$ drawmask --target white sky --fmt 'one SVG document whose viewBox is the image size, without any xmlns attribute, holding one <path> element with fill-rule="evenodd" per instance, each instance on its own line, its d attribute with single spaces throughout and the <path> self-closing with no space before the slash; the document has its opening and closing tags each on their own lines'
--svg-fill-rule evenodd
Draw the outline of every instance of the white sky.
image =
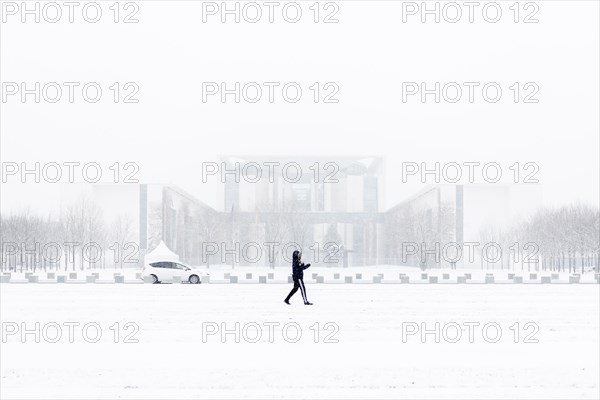
<svg viewBox="0 0 600 400">
<path fill-rule="evenodd" d="M 597 204 L 599 188 L 599 5 L 593 1 L 539 1 L 538 24 L 513 24 L 508 2 L 502 2 L 505 14 L 498 24 L 485 23 L 478 13 L 475 23 L 419 23 L 416 16 L 403 25 L 401 1 L 339 1 L 338 24 L 314 24 L 307 13 L 299 23 L 220 24 L 215 16 L 203 25 L 200 1 L 140 1 L 137 24 L 113 24 L 109 13 L 98 23 L 20 23 L 13 15 L 1 26 L 1 80 L 5 82 L 98 81 L 106 91 L 101 102 L 20 103 L 16 96 L 1 105 L 1 158 L 3 162 L 95 161 L 106 167 L 116 161 L 139 163 L 141 181 L 175 183 L 212 205 L 216 205 L 218 187 L 200 182 L 201 163 L 229 154 L 268 155 L 376 155 L 386 158 L 386 205 L 390 206 L 422 187 L 421 183 L 400 184 L 400 162 L 497 161 L 507 174 L 513 162 L 535 162 L 541 167 L 537 176 L 543 184 L 545 201 L 552 204 L 582 201 Z M 504 90 L 502 99 L 494 105 L 484 102 L 479 94 L 475 103 L 401 103 L 401 89 L 403 81 L 430 82 L 497 81 Z M 300 102 L 220 103 L 216 101 L 202 103 L 201 86 L 203 82 L 298 81 L 306 92 Z M 47 210 L 57 185 L 5 184 L 2 191 L 2 210 L 28 205 Z M 111 104 L 108 86 L 116 82 L 137 82 L 139 104 Z M 337 82 L 339 104 L 313 104 L 307 88 L 314 82 Z M 514 82 L 537 82 L 539 104 L 513 104 L 509 87 Z"/>
</svg>

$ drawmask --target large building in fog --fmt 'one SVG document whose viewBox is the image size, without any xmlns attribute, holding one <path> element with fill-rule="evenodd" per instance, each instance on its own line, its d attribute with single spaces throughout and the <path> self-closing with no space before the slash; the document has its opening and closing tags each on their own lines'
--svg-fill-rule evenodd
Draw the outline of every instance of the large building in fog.
<svg viewBox="0 0 600 400">
<path fill-rule="evenodd" d="M 137 241 L 141 255 L 155 247 L 161 239 L 186 262 L 197 265 L 207 263 L 228 263 L 240 265 L 288 265 L 283 255 L 291 252 L 285 245 L 292 244 L 302 247 L 306 262 L 329 260 L 328 265 L 352 266 L 386 264 L 418 265 L 418 257 L 403 257 L 402 243 L 413 242 L 429 247 L 436 243 L 479 241 L 494 234 L 484 229 L 501 229 L 522 216 L 514 212 L 529 213 L 540 205 L 540 195 L 536 185 L 473 184 L 467 185 L 429 185 L 388 210 L 383 210 L 383 159 L 376 157 L 224 157 L 220 167 L 222 209 L 212 208 L 177 186 L 154 184 L 121 184 L 65 185 L 62 195 L 61 214 L 83 199 L 81 191 L 102 208 L 104 223 L 116 239 Z M 244 257 L 244 250 L 256 245 L 262 246 L 264 253 L 257 259 Z M 210 242 L 218 244 L 218 253 L 207 254 L 205 245 Z M 276 248 L 267 251 L 266 243 L 277 243 Z"/>
<path fill-rule="evenodd" d="M 357 156 L 353 157 L 248 157 L 230 156 L 222 159 L 221 169 L 227 171 L 222 177 L 224 211 L 236 220 L 238 231 L 234 233 L 242 243 L 259 240 L 293 242 L 313 251 L 305 251 L 305 257 L 310 260 L 317 252 L 330 251 L 330 260 L 338 260 L 341 265 L 360 265 L 371 264 L 377 261 L 378 228 L 381 215 L 379 211 L 383 200 L 381 183 L 384 169 L 383 160 L 378 157 Z"/>
</svg>

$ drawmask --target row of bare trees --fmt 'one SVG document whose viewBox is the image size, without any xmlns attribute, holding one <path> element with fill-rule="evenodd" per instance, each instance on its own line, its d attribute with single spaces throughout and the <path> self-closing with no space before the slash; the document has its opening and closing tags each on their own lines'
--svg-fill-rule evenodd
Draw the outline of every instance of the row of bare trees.
<svg viewBox="0 0 600 400">
<path fill-rule="evenodd" d="M 452 242 L 459 242 L 461 254 L 459 265 L 480 263 L 482 269 L 513 269 L 553 271 L 586 272 L 594 269 L 598 270 L 600 246 L 600 222 L 598 209 L 584 204 L 575 204 L 551 209 L 547 208 L 541 209 L 528 218 L 516 224 L 500 226 L 496 224 L 486 224 L 481 228 L 477 242 L 462 241 L 455 236 L 457 231 L 455 213 L 452 207 L 440 203 L 420 208 L 412 206 L 401 207 L 386 215 L 387 260 L 394 264 L 415 265 L 424 269 L 436 267 L 452 266 L 452 257 L 447 257 L 450 252 L 444 253 L 444 247 Z M 417 245 L 419 250 L 415 250 L 406 243 Z"/>
<path fill-rule="evenodd" d="M 305 213 L 299 212 L 292 207 L 275 206 L 268 204 L 264 204 L 257 207 L 256 213 L 239 213 L 234 211 L 219 213 L 211 209 L 205 208 L 190 210 L 180 210 L 179 222 L 180 230 L 177 235 L 173 250 L 180 255 L 181 259 L 196 265 L 204 264 L 208 266 L 212 263 L 223 263 L 222 253 L 235 250 L 239 253 L 239 249 L 249 241 L 259 243 L 265 252 L 261 255 L 271 269 L 282 262 L 282 245 L 291 242 L 296 243 L 302 248 L 311 244 L 312 236 L 312 225 Z M 216 244 L 219 248 L 217 255 L 206 255 L 206 243 Z M 235 258 L 231 253 L 225 257 L 226 262 L 235 267 Z M 277 243 L 278 245 L 262 246 L 266 243 Z"/>
<path fill-rule="evenodd" d="M 525 253 L 529 252 L 530 262 L 526 265 L 531 269 L 532 265 L 538 270 L 579 272 L 583 273 L 594 269 L 598 271 L 600 251 L 600 214 L 598 209 L 585 204 L 575 204 L 556 208 L 541 209 L 524 222 L 510 228 L 504 235 L 508 237 L 510 241 L 522 244 L 521 249 Z M 529 242 L 528 249 L 523 249 Z"/>
<path fill-rule="evenodd" d="M 108 266 L 123 266 L 123 262 L 134 264 L 139 255 L 139 248 L 134 241 L 132 220 L 125 216 L 119 216 L 113 220 L 106 221 L 101 209 L 87 197 L 83 196 L 79 200 L 64 207 L 57 216 L 43 216 L 33 213 L 28 207 L 13 213 L 0 215 L 1 237 L 1 269 L 12 271 L 34 271 L 39 269 L 48 270 L 60 269 L 69 270 L 92 268 L 104 268 Z"/>
</svg>

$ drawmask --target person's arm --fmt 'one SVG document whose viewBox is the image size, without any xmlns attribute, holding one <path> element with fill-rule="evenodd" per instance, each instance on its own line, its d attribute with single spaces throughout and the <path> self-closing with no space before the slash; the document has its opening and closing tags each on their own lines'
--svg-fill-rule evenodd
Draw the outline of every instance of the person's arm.
<svg viewBox="0 0 600 400">
<path fill-rule="evenodd" d="M 309 264 L 302 264 L 302 266 L 303 270 L 304 270 L 310 267 L 311 266 L 310 262 Z"/>
</svg>

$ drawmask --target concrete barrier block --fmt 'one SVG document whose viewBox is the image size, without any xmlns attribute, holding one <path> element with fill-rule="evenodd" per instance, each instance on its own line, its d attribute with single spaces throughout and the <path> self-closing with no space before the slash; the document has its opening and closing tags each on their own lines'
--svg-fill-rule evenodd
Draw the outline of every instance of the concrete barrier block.
<svg viewBox="0 0 600 400">
<path fill-rule="evenodd" d="M 53 272 L 48 272 L 47 275 L 47 279 L 52 280 L 54 280 L 56 278 L 56 274 Z"/>
<path fill-rule="evenodd" d="M 96 279 L 97 281 L 100 277 L 100 274 L 98 273 L 92 273 L 92 277 L 93 275 Z"/>
<path fill-rule="evenodd" d="M 580 283 L 580 276 L 573 275 L 569 277 L 569 283 L 571 284 Z"/>
<path fill-rule="evenodd" d="M 96 279 L 97 279 L 95 275 L 88 275 L 90 276 L 86 276 L 86 283 L 96 283 Z"/>
<path fill-rule="evenodd" d="M 443 279 L 446 280 L 448 280 L 450 277 L 450 275 L 446 273 L 443 274 Z"/>
<path fill-rule="evenodd" d="M 28 281 L 28 282 L 33 283 L 38 283 L 39 281 L 39 277 L 36 275 L 32 275 L 32 274 L 27 277 Z"/>
<path fill-rule="evenodd" d="M 551 277 L 549 276 L 542 276 L 541 279 L 541 283 L 543 284 L 547 284 L 551 283 Z"/>
<path fill-rule="evenodd" d="M 210 276 L 209 274 L 205 274 L 203 275 L 202 275 L 201 279 L 201 283 L 210 283 Z"/>
<path fill-rule="evenodd" d="M 345 276 L 345 283 L 352 283 L 353 281 L 353 280 L 352 276 Z"/>
<path fill-rule="evenodd" d="M 399 274 L 399 278 L 400 280 L 405 276 L 407 275 L 403 273 L 402 273 Z"/>
<path fill-rule="evenodd" d="M 230 283 L 238 283 L 238 277 L 234 275 L 230 275 Z"/>
<path fill-rule="evenodd" d="M 537 274 L 535 273 L 530 273 L 529 275 L 529 279 L 532 280 L 537 280 Z"/>
<path fill-rule="evenodd" d="M 466 277 L 462 276 L 458 276 L 457 279 L 457 283 L 460 284 L 466 284 Z"/>
<path fill-rule="evenodd" d="M 493 275 L 489 274 L 486 274 L 485 279 L 485 283 L 487 284 L 491 284 L 495 283 L 495 279 Z"/>
<path fill-rule="evenodd" d="M 252 273 L 246 273 L 246 275 L 245 275 L 247 280 L 253 279 L 252 278 Z"/>
<path fill-rule="evenodd" d="M 117 283 L 124 283 L 124 276 L 122 275 L 115 275 L 114 278 L 114 282 Z"/>
<path fill-rule="evenodd" d="M 259 276 L 259 283 L 263 283 L 266 284 L 267 282 L 267 277 L 265 276 Z"/>
<path fill-rule="evenodd" d="M 438 283 L 438 277 L 436 276 L 429 276 L 429 283 Z"/>
<path fill-rule="evenodd" d="M 3 274 L 0 278 L 0 282 L 3 283 L 9 283 L 11 278 L 11 275 L 5 275 Z"/>
<path fill-rule="evenodd" d="M 338 273 L 334 273 L 334 279 L 340 279 L 340 274 Z"/>
<path fill-rule="evenodd" d="M 472 274 L 470 273 L 466 273 L 465 272 L 464 277 L 468 280 L 472 279 Z"/>
<path fill-rule="evenodd" d="M 410 283 L 410 277 L 405 275 L 401 277 L 401 282 L 402 284 L 406 284 Z"/>
<path fill-rule="evenodd" d="M 426 273 L 421 273 L 421 279 L 423 280 L 427 280 L 428 278 L 428 274 Z"/>
<path fill-rule="evenodd" d="M 313 273 L 311 274 L 312 278 L 312 279 L 316 279 L 318 275 L 318 273 Z"/>
<path fill-rule="evenodd" d="M 153 277 L 149 276 L 144 276 L 143 278 L 143 282 L 146 283 L 153 283 Z"/>
<path fill-rule="evenodd" d="M 317 276 L 316 281 L 316 283 L 324 283 L 324 276 Z"/>
<path fill-rule="evenodd" d="M 356 273 L 355 276 L 356 279 L 362 279 L 362 273 Z"/>
<path fill-rule="evenodd" d="M 521 276 L 514 276 L 513 281 L 513 283 L 518 284 L 522 284 L 523 282 L 523 277 Z"/>
<path fill-rule="evenodd" d="M 66 278 L 68 278 L 64 275 L 60 275 L 58 276 L 57 277 L 57 283 L 66 283 Z"/>
<path fill-rule="evenodd" d="M 373 283 L 381 283 L 382 280 L 380 276 L 373 276 Z"/>
<path fill-rule="evenodd" d="M 69 273 L 69 279 L 72 280 L 76 280 L 77 278 L 77 273 L 73 272 Z"/>
<path fill-rule="evenodd" d="M 26 279 L 30 279 L 28 278 L 33 275 L 32 274 L 31 272 L 27 272 L 24 274 L 25 278 Z"/>
<path fill-rule="evenodd" d="M 142 273 L 140 272 L 136 272 L 136 279 L 141 280 L 142 280 Z"/>
<path fill-rule="evenodd" d="M 515 274 L 513 273 L 509 273 L 508 275 L 508 279 L 510 280 L 514 279 Z"/>
<path fill-rule="evenodd" d="M 555 273 L 551 274 L 551 279 L 553 280 L 557 280 L 559 279 L 559 275 L 558 273 Z"/>
<path fill-rule="evenodd" d="M 274 273 L 268 273 L 267 278 L 270 280 L 274 279 Z"/>
</svg>

